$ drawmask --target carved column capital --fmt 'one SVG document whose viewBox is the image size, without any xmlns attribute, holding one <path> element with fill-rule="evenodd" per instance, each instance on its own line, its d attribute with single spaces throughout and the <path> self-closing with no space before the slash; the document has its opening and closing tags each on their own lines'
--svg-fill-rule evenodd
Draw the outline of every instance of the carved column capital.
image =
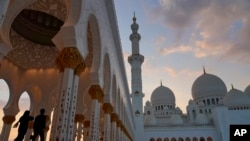
<svg viewBox="0 0 250 141">
<path fill-rule="evenodd" d="M 103 91 L 99 85 L 92 85 L 89 89 L 89 91 L 88 91 L 92 99 L 96 99 L 100 102 L 102 102 L 104 95 Z"/>
<path fill-rule="evenodd" d="M 122 127 L 122 121 L 121 120 L 117 120 L 117 127 Z"/>
<path fill-rule="evenodd" d="M 5 124 L 12 124 L 15 120 L 15 116 L 11 115 L 7 115 L 2 118 L 2 119 Z"/>
<path fill-rule="evenodd" d="M 79 122 L 82 123 L 83 122 L 85 117 L 84 116 L 83 114 L 76 114 L 75 117 L 75 121 L 74 119 L 75 123 Z"/>
<path fill-rule="evenodd" d="M 118 119 L 118 115 L 116 113 L 112 113 L 111 116 L 111 122 L 117 122 Z"/>
<path fill-rule="evenodd" d="M 113 112 L 113 108 L 112 104 L 108 103 L 104 103 L 103 105 L 103 109 L 105 114 L 111 114 Z"/>
<path fill-rule="evenodd" d="M 89 128 L 90 126 L 90 121 L 88 120 L 86 121 L 84 121 L 84 126 L 85 128 Z"/>
<path fill-rule="evenodd" d="M 82 60 L 80 64 L 75 68 L 75 73 L 74 71 L 75 75 L 81 76 L 79 75 L 85 70 L 86 66 L 84 60 Z"/>
<path fill-rule="evenodd" d="M 57 65 L 60 70 L 65 68 L 69 68 L 74 69 L 81 63 L 82 63 L 83 59 L 81 55 L 76 47 L 65 47 L 67 48 L 63 48 L 63 49 L 59 54 L 56 60 Z"/>
</svg>

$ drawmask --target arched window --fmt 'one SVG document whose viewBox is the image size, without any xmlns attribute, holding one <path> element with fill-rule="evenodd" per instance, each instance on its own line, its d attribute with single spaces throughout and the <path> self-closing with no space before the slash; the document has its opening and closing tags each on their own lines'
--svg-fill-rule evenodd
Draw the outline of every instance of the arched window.
<svg viewBox="0 0 250 141">
<path fill-rule="evenodd" d="M 207 99 L 207 105 L 210 105 L 210 99 Z"/>
<path fill-rule="evenodd" d="M 208 137 L 207 140 L 208 141 L 212 141 L 212 137 Z"/>
<path fill-rule="evenodd" d="M 205 138 L 204 137 L 200 137 L 200 141 L 205 141 Z"/>
<path fill-rule="evenodd" d="M 212 104 L 215 104 L 215 101 L 213 97 L 212 102 Z"/>
<path fill-rule="evenodd" d="M 195 137 L 193 137 L 192 141 L 197 141 L 199 140 Z"/>
<path fill-rule="evenodd" d="M 162 139 L 161 138 L 157 138 L 157 141 L 162 141 Z"/>
<path fill-rule="evenodd" d="M 179 136 L 178 141 L 184 141 L 184 140 L 181 136 L 180 138 Z"/>
<path fill-rule="evenodd" d="M 169 138 L 165 137 L 167 138 L 164 138 L 164 141 L 169 141 Z"/>
<path fill-rule="evenodd" d="M 191 141 L 191 140 L 188 136 L 187 138 L 186 136 L 185 141 Z"/>
<path fill-rule="evenodd" d="M 150 141 L 155 141 L 155 139 L 154 138 L 150 138 Z"/>
<path fill-rule="evenodd" d="M 177 141 L 176 138 L 171 138 L 171 141 Z"/>
</svg>

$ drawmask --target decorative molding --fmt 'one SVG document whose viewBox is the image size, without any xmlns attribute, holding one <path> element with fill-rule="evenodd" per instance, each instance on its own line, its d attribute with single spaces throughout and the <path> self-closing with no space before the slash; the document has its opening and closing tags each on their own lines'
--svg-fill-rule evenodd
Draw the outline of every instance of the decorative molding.
<svg viewBox="0 0 250 141">
<path fill-rule="evenodd" d="M 5 124 L 12 124 L 15 120 L 15 116 L 11 115 L 7 115 L 2 118 L 2 119 Z"/>
<path fill-rule="evenodd" d="M 89 93 L 92 99 L 96 99 L 100 102 L 102 102 L 104 95 L 103 91 L 99 85 L 92 85 L 89 89 Z"/>
<path fill-rule="evenodd" d="M 113 108 L 112 104 L 108 103 L 104 103 L 103 105 L 103 109 L 105 114 L 111 114 L 113 112 Z"/>
<path fill-rule="evenodd" d="M 54 16 L 63 21 L 67 20 L 66 19 L 67 13 L 67 8 L 65 4 L 62 0 L 39 0 L 37 1 L 28 7 L 26 8 L 29 9 L 35 10 L 37 11 L 41 11 L 49 14 Z"/>
<path fill-rule="evenodd" d="M 83 114 L 77 114 L 76 113 L 74 122 L 77 123 L 77 122 L 82 123 L 83 122 L 85 117 L 84 116 Z"/>
<path fill-rule="evenodd" d="M 59 60 L 56 60 L 57 66 L 59 66 L 59 68 L 68 68 L 75 69 L 79 64 L 84 63 L 83 59 L 77 48 L 73 47 L 65 47 L 60 53 L 58 57 L 56 58 Z"/>
</svg>

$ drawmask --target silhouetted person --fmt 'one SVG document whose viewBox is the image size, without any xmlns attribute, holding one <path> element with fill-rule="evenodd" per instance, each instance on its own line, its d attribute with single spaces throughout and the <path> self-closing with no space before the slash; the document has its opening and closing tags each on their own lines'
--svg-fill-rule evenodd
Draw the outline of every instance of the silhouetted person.
<svg viewBox="0 0 250 141">
<path fill-rule="evenodd" d="M 33 129 L 34 131 L 34 135 L 32 136 L 31 134 L 30 139 L 32 139 L 32 141 L 35 141 L 38 135 L 40 136 L 40 141 L 44 141 L 44 133 L 46 125 L 46 116 L 44 115 L 45 111 L 45 109 L 40 109 L 40 115 L 36 116 L 34 123 Z"/>
<path fill-rule="evenodd" d="M 23 140 L 28 128 L 28 124 L 30 120 L 31 122 L 34 118 L 31 116 L 29 116 L 30 112 L 31 111 L 25 111 L 23 115 L 20 117 L 19 121 L 14 124 L 14 128 L 16 128 L 18 125 L 19 123 L 18 131 L 18 135 L 15 139 L 14 141 L 21 141 Z"/>
</svg>

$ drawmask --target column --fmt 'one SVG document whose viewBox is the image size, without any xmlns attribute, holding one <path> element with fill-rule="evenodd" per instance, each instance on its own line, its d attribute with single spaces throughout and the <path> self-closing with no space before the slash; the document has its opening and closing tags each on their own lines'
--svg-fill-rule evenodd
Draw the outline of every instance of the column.
<svg viewBox="0 0 250 141">
<path fill-rule="evenodd" d="M 6 115 L 2 118 L 3 122 L 3 125 L 0 138 L 1 141 L 7 141 L 9 138 L 9 136 L 11 129 L 12 124 L 15 120 L 15 116 L 11 115 Z"/>
<path fill-rule="evenodd" d="M 84 130 L 83 137 L 83 141 L 89 141 L 89 135 L 90 121 L 88 120 L 86 121 L 84 121 Z"/>
<path fill-rule="evenodd" d="M 67 47 L 62 50 L 57 58 L 56 62 L 58 67 L 63 73 L 60 90 L 59 97 L 59 102 L 58 100 L 59 105 L 55 112 L 57 112 L 56 122 L 53 124 L 56 124 L 55 132 L 55 136 L 52 137 L 55 137 L 50 139 L 52 140 L 73 140 L 74 122 L 75 110 L 77 95 L 77 90 L 78 86 L 79 76 L 78 77 L 75 71 L 75 70 L 79 65 L 83 71 L 85 67 L 84 65 L 84 61 L 77 49 L 78 48 L 72 47 Z"/>
<path fill-rule="evenodd" d="M 50 121 L 50 116 L 48 115 L 46 115 L 46 125 L 44 135 L 44 139 L 46 140 L 48 132 L 50 128 L 49 129 Z"/>
<path fill-rule="evenodd" d="M 104 116 L 104 141 L 110 141 L 111 135 L 111 114 L 113 110 L 113 108 L 111 104 L 109 103 L 104 103 L 103 106 L 103 110 L 105 115 Z"/>
<path fill-rule="evenodd" d="M 103 97 L 104 95 L 102 90 L 100 86 L 98 85 L 92 85 L 89 90 L 89 93 L 92 99 L 91 104 L 92 104 L 91 113 L 90 130 L 90 141 L 99 141 L 99 127 L 100 111 L 100 103 L 103 99 Z"/>
<path fill-rule="evenodd" d="M 117 139 L 120 141 L 121 141 L 121 122 L 122 124 L 121 120 L 118 120 L 117 123 Z"/>
<path fill-rule="evenodd" d="M 77 124 L 78 122 L 78 127 L 77 125 L 76 129 L 77 137 L 76 135 L 77 141 L 80 141 L 82 137 L 83 130 L 83 126 L 84 116 L 83 114 L 76 114 L 75 117 L 75 123 Z"/>
<path fill-rule="evenodd" d="M 118 139 L 117 138 L 117 134 L 116 136 L 117 132 L 116 134 L 117 130 L 117 122 L 116 124 L 118 117 L 116 113 L 112 113 L 111 116 L 111 141 L 117 141 Z"/>
<path fill-rule="evenodd" d="M 33 129 L 34 121 L 29 121 L 28 125 L 28 129 L 25 135 L 24 141 L 25 140 L 26 141 L 30 141 L 30 136 L 32 135 L 33 131 Z"/>
</svg>

